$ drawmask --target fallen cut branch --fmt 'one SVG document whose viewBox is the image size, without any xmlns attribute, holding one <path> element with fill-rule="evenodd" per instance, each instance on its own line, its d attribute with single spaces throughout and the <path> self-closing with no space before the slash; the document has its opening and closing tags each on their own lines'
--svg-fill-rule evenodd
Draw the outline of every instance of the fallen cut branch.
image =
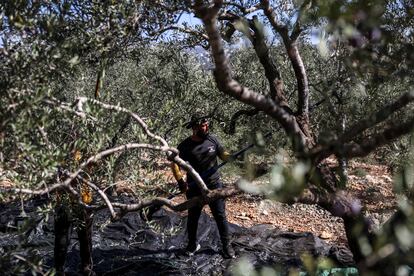
<svg viewBox="0 0 414 276">
<path fill-rule="evenodd" d="M 244 192 L 235 186 L 235 187 L 212 190 L 206 195 L 192 198 L 182 203 L 177 204 L 165 198 L 157 197 L 150 200 L 145 200 L 138 203 L 134 204 L 112 203 L 113 206 L 120 209 L 120 215 L 123 215 L 128 212 L 138 211 L 144 208 L 154 206 L 165 206 L 174 211 L 183 211 L 188 209 L 194 206 L 203 206 L 211 202 L 221 198 L 225 198 L 233 196 Z"/>
</svg>

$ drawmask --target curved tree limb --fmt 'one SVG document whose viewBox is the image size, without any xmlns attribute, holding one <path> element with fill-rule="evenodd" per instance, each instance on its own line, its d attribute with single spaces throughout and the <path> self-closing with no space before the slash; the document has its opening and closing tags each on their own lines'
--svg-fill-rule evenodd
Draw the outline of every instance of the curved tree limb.
<svg viewBox="0 0 414 276">
<path fill-rule="evenodd" d="M 243 115 L 248 116 L 250 117 L 258 114 L 260 110 L 256 109 L 251 109 L 249 110 L 240 110 L 233 114 L 230 120 L 229 127 L 229 131 L 228 129 L 229 134 L 234 134 L 235 132 L 237 120 Z"/>
<path fill-rule="evenodd" d="M 232 1 L 224 1 L 223 4 L 223 6 L 233 6 L 235 7 L 242 12 L 243 15 L 247 15 L 256 11 L 259 10 L 260 6 L 260 3 L 257 4 L 250 7 L 246 7 L 240 4 L 236 3 Z"/>
<path fill-rule="evenodd" d="M 165 139 L 164 139 L 160 136 L 156 135 L 151 132 L 150 131 L 148 126 L 144 121 L 143 119 L 133 112 L 125 108 L 118 106 L 107 104 L 104 103 L 96 100 L 84 97 L 79 97 L 77 100 L 77 107 L 79 111 L 83 112 L 83 105 L 87 102 L 101 106 L 101 107 L 109 110 L 113 110 L 126 113 L 134 119 L 141 127 L 144 131 L 147 136 L 156 140 L 160 142 L 164 147 L 168 147 L 168 144 Z"/>
<path fill-rule="evenodd" d="M 277 21 L 276 17 L 268 0 L 261 0 L 262 9 L 275 31 L 281 36 L 289 58 L 293 67 L 297 83 L 298 91 L 297 117 L 301 126 L 307 137 L 311 136 L 309 128 L 309 86 L 305 67 L 297 46 L 297 39 L 300 33 L 300 28 L 298 27 L 295 31 L 295 35 L 289 38 L 288 27 Z M 305 1 L 303 7 L 305 7 L 307 1 Z M 299 23 L 295 25 L 299 26 Z"/>
<path fill-rule="evenodd" d="M 224 198 L 234 196 L 238 194 L 242 193 L 242 191 L 236 187 L 230 188 L 224 188 L 220 189 L 212 190 L 205 196 L 201 196 L 192 198 L 182 203 L 174 203 L 168 199 L 159 197 L 149 200 L 145 200 L 135 204 L 113 203 L 113 206 L 121 210 L 121 214 L 125 214 L 127 212 L 131 212 L 140 210 L 146 207 L 155 206 L 165 206 L 174 211 L 183 211 L 188 209 L 194 206 L 203 206 L 207 204 L 220 198 Z"/>
<path fill-rule="evenodd" d="M 264 112 L 277 120 L 283 127 L 288 134 L 293 140 L 298 152 L 305 152 L 305 145 L 307 142 L 301 129 L 293 116 L 272 100 L 260 94 L 240 85 L 237 81 L 232 78 L 228 62 L 221 40 L 221 38 L 216 26 L 216 9 L 210 9 L 202 3 L 204 1 L 197 1 L 198 5 L 195 6 L 196 14 L 198 16 L 202 19 L 209 37 L 214 62 L 216 67 L 214 74 L 218 88 L 225 93 Z M 215 1 L 219 4 L 222 1 Z"/>
<path fill-rule="evenodd" d="M 83 170 L 86 167 L 90 164 L 95 163 L 99 160 L 106 156 L 111 155 L 115 153 L 131 149 L 143 148 L 144 149 L 150 149 L 165 152 L 172 152 L 179 153 L 176 149 L 164 146 L 156 146 L 149 144 L 131 143 L 126 144 L 122 145 L 109 149 L 105 150 L 94 155 L 90 157 L 78 166 L 77 170 L 69 175 L 69 176 L 64 182 L 64 186 L 68 186 L 70 182 L 74 180 Z"/>
<path fill-rule="evenodd" d="M 409 92 L 405 93 L 398 99 L 394 102 L 390 104 L 385 106 L 374 114 L 366 119 L 360 121 L 356 124 L 350 127 L 343 135 L 340 139 L 343 142 L 349 141 L 359 134 L 360 134 L 365 130 L 387 119 L 391 115 L 402 108 L 406 106 L 410 103 L 414 101 L 414 90 Z"/>
<path fill-rule="evenodd" d="M 95 184 L 79 175 L 78 174 L 77 178 L 90 187 L 94 190 L 97 191 L 104 201 L 109 210 L 111 214 L 112 218 L 116 218 L 116 214 L 113 207 L 111 202 L 103 190 L 102 190 L 97 186 Z M 70 173 L 68 172 L 63 172 L 67 175 L 70 175 Z"/>
<path fill-rule="evenodd" d="M 382 132 L 377 134 L 372 137 L 365 139 L 359 144 L 356 143 L 344 145 L 343 151 L 340 152 L 345 157 L 349 158 L 356 157 L 362 157 L 367 155 L 380 146 L 387 144 L 393 140 L 404 135 L 412 132 L 414 128 L 414 118 L 411 119 L 403 123 L 398 125 L 396 124 L 390 127 L 386 129 Z"/>
</svg>

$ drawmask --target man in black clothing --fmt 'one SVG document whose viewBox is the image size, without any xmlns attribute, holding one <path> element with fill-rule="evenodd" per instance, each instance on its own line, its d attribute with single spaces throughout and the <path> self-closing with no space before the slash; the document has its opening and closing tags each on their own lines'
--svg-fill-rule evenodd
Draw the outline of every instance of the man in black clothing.
<svg viewBox="0 0 414 276">
<path fill-rule="evenodd" d="M 206 117 L 202 117 L 197 115 L 193 115 L 190 122 L 186 124 L 187 129 L 192 128 L 193 134 L 178 145 L 179 157 L 188 162 L 200 175 L 210 190 L 222 188 L 219 172 L 215 171 L 211 172 L 211 168 L 217 165 L 217 156 L 226 161 L 230 156 L 225 150 L 217 138 L 209 133 L 209 123 Z M 223 248 L 223 256 L 226 258 L 234 258 L 235 254 L 230 244 L 228 223 L 226 218 L 225 209 L 225 202 L 223 198 L 210 203 L 209 206 L 217 224 Z M 188 210 L 187 230 L 188 232 L 188 245 L 186 249 L 191 255 L 201 247 L 197 242 L 197 235 L 198 221 L 202 210 L 202 206 L 195 206 Z M 180 190 L 186 193 L 187 199 L 202 195 L 200 189 L 190 175 L 187 175 L 187 181 L 184 181 L 183 177 L 177 164 L 173 163 L 173 172 L 174 176 L 178 182 Z M 208 175 L 204 175 L 209 171 Z"/>
</svg>

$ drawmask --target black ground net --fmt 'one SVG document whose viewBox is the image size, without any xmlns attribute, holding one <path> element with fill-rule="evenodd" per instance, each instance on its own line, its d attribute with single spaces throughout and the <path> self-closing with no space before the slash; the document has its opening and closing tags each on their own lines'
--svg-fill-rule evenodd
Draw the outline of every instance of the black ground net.
<svg viewBox="0 0 414 276">
<path fill-rule="evenodd" d="M 240 259 L 247 259 L 256 268 L 267 266 L 278 266 L 286 272 L 291 267 L 302 267 L 301 256 L 304 252 L 316 257 L 321 256 L 329 257 L 339 266 L 346 267 L 352 265 L 352 257 L 349 251 L 331 246 L 310 233 L 300 233 L 282 232 L 274 229 L 269 225 L 258 225 L 250 228 L 246 228 L 231 224 L 230 229 L 232 236 L 232 245 L 236 252 L 237 259 L 224 259 L 221 254 L 220 240 L 215 222 L 210 216 L 203 212 L 200 218 L 198 232 L 198 237 L 201 248 L 192 257 L 184 253 L 187 239 L 186 226 L 186 217 L 173 212 L 162 209 L 155 214 L 150 226 L 141 220 L 140 216 L 136 213 L 129 213 L 120 220 L 115 222 L 109 222 L 109 212 L 103 209 L 94 216 L 93 248 L 94 271 L 100 275 L 232 275 Z M 53 215 L 47 221 L 34 210 L 45 202 L 42 198 L 25 203 L 25 209 L 30 221 L 24 235 L 18 235 L 15 226 L 24 225 L 23 220 L 19 216 L 21 209 L 17 203 L 0 206 L 0 248 L 3 253 L 9 250 L 15 250 L 24 237 L 24 247 L 20 251 L 24 255 L 27 248 L 33 249 L 43 260 L 43 264 L 46 269 L 53 267 Z M 76 275 L 79 270 L 80 257 L 76 231 L 72 231 L 72 240 L 68 250 L 66 265 L 67 275 Z"/>
</svg>

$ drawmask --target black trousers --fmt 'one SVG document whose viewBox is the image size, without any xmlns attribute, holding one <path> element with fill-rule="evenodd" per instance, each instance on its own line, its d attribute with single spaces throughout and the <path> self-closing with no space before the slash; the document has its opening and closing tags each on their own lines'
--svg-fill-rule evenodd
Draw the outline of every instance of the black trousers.
<svg viewBox="0 0 414 276">
<path fill-rule="evenodd" d="M 214 201 L 209 204 L 210 209 L 216 222 L 220 236 L 221 241 L 223 246 L 227 246 L 229 243 L 229 228 L 226 216 L 225 207 L 225 199 L 219 199 Z M 197 236 L 198 222 L 201 214 L 202 208 L 201 206 L 195 206 L 188 210 L 187 228 L 188 234 L 188 239 L 189 245 L 195 245 L 197 240 Z M 191 185 L 186 193 L 187 199 L 190 199 L 197 196 L 201 195 L 199 188 Z M 218 188 L 222 188 L 222 183 L 221 182 L 217 183 L 208 185 L 209 190 L 213 190 Z"/>
<path fill-rule="evenodd" d="M 82 275 L 90 275 L 92 272 L 93 261 L 92 263 L 92 228 L 93 216 L 89 211 L 82 209 L 76 210 L 74 216 L 72 216 L 68 205 L 57 205 L 55 212 L 55 218 L 54 229 L 55 235 L 54 254 L 55 268 L 58 274 L 63 272 L 67 254 L 67 250 L 70 243 L 71 232 L 74 224 L 75 226 L 79 241 Z"/>
</svg>

